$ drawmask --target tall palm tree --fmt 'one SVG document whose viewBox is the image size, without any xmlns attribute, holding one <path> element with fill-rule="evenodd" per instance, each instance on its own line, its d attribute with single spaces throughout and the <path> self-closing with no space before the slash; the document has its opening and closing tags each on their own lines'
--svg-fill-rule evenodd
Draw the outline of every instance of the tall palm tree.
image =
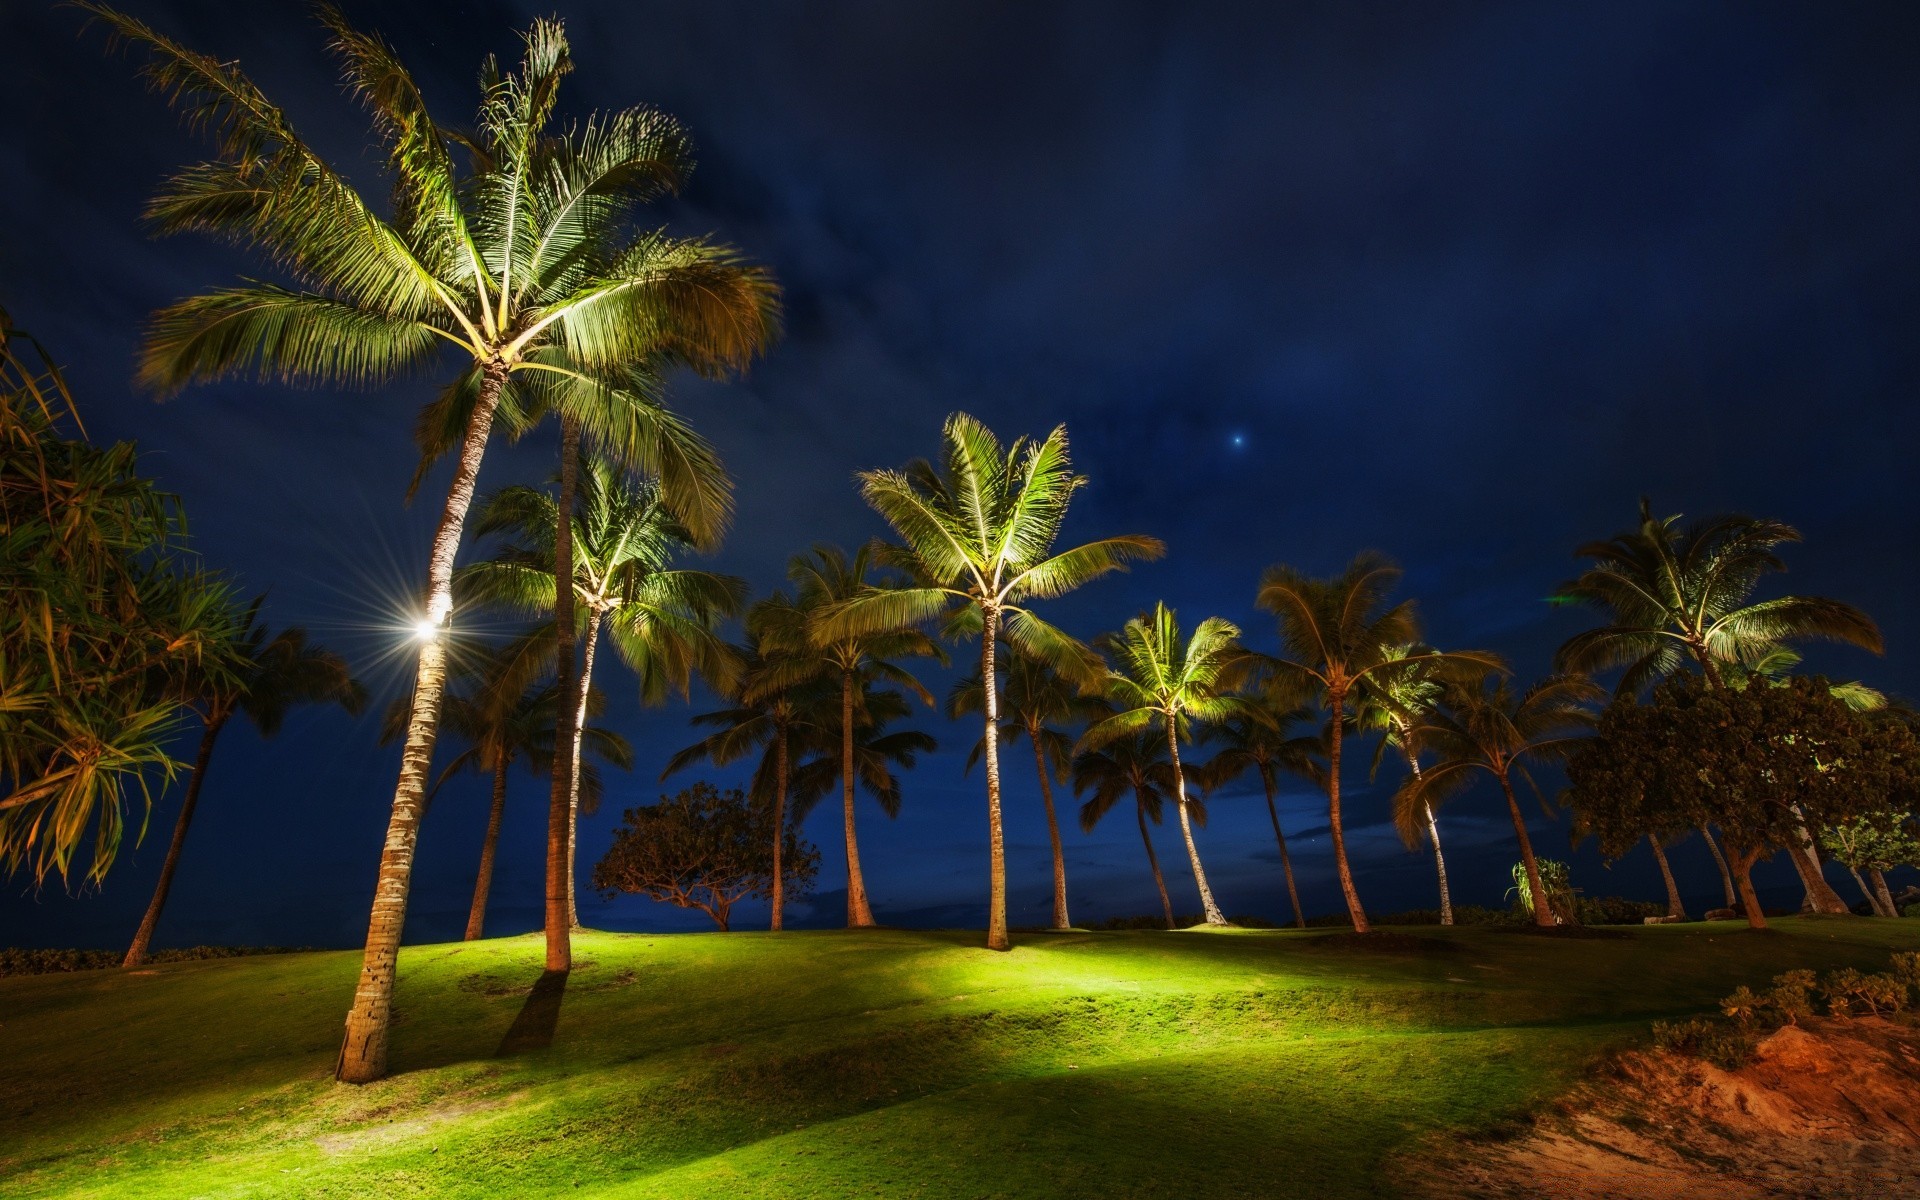
<svg viewBox="0 0 1920 1200">
<path fill-rule="evenodd" d="M 770 929 L 782 930 L 785 898 L 782 858 L 790 808 L 792 769 L 797 748 L 823 739 L 839 700 L 832 682 L 825 679 L 818 659 L 807 659 L 805 638 L 793 650 L 762 634 L 769 624 L 792 627 L 792 601 L 781 592 L 756 604 L 748 616 L 748 643 L 737 651 L 742 663 L 740 685 L 732 707 L 696 715 L 692 723 L 715 731 L 672 756 L 660 775 L 663 779 L 701 759 L 724 767 L 758 750 L 760 754 L 750 785 L 754 802 L 772 805 L 774 833 Z"/>
<path fill-rule="evenodd" d="M 747 588 L 743 580 L 703 571 L 673 568 L 672 562 L 696 549 L 692 535 L 668 510 L 657 482 L 636 479 L 604 459 L 587 458 L 577 471 L 578 487 L 570 523 L 573 595 L 583 636 L 572 722 L 561 726 L 568 781 L 565 812 L 565 920 L 577 927 L 574 869 L 580 796 L 575 780 L 599 637 L 604 629 L 621 657 L 638 674 L 642 701 L 657 705 L 673 693 L 685 696 L 696 673 L 723 694 L 734 686 L 739 664 L 716 630 L 720 620 L 738 613 Z M 456 596 L 461 602 L 501 607 L 535 617 L 557 611 L 556 567 L 560 504 L 543 488 L 513 486 L 484 499 L 475 527 L 477 535 L 506 534 L 516 539 L 490 558 L 456 572 Z"/>
<path fill-rule="evenodd" d="M 1303 929 L 1307 927 L 1284 834 L 1277 814 L 1276 797 L 1279 772 L 1284 771 L 1309 780 L 1324 791 L 1326 774 L 1319 760 L 1325 749 L 1325 738 L 1319 734 L 1303 735 L 1289 734 L 1289 726 L 1311 717 L 1308 708 L 1268 704 L 1260 715 L 1235 715 L 1205 728 L 1199 740 L 1219 746 L 1212 757 L 1195 772 L 1209 793 L 1252 770 L 1262 783 L 1296 926 Z"/>
<path fill-rule="evenodd" d="M 1155 538 L 1133 535 L 1097 540 L 1055 554 L 1053 547 L 1073 494 L 1087 481 L 1072 472 L 1065 426 L 1036 441 L 1017 439 L 1007 448 L 976 418 L 956 412 L 944 423 L 942 463 L 919 460 L 904 469 L 861 472 L 862 495 L 904 541 L 897 557 L 914 572 L 916 586 L 864 592 L 819 615 L 818 635 L 823 641 L 854 634 L 915 627 L 940 619 L 951 636 L 979 635 L 981 642 L 980 678 L 997 681 L 995 651 L 1001 639 L 1089 690 L 1102 686 L 1105 668 L 1091 650 L 1031 612 L 1030 601 L 1058 597 L 1135 560 L 1157 558 L 1165 547 Z M 987 689 L 983 714 L 990 857 L 988 947 L 1010 949 L 1006 915 L 1006 879 L 998 749 L 999 699 L 997 686 Z"/>
<path fill-rule="evenodd" d="M 217 739 L 233 715 L 244 715 L 264 738 L 277 734 L 288 712 L 297 705 L 335 703 L 356 716 L 364 708 L 366 693 L 339 655 L 308 642 L 306 630 L 292 626 L 271 637 L 258 615 L 264 597 L 257 597 L 245 612 L 237 636 L 238 671 L 221 671 L 203 680 L 203 688 L 190 704 L 202 720 L 202 736 L 168 850 L 152 898 L 123 961 L 123 967 L 138 967 L 146 961 L 154 931 L 165 905 Z"/>
<path fill-rule="evenodd" d="M 1404 838 L 1415 837 L 1433 800 L 1468 786 L 1478 771 L 1497 779 L 1507 802 L 1527 876 L 1536 924 L 1552 926 L 1555 920 L 1511 780 L 1516 772 L 1537 790 L 1526 767 L 1527 762 L 1558 761 L 1597 723 L 1592 706 L 1604 698 L 1605 692 L 1583 676 L 1551 676 L 1516 695 L 1504 680 L 1449 686 L 1442 704 L 1429 710 L 1408 735 L 1416 749 L 1433 753 L 1436 761 L 1421 773 L 1409 776 L 1394 797 L 1394 822 Z"/>
<path fill-rule="evenodd" d="M 1077 744 L 1076 751 L 1094 750 L 1157 724 L 1162 729 L 1173 778 L 1173 797 L 1207 925 L 1228 924 L 1213 897 L 1194 841 L 1179 747 L 1182 733 L 1193 722 L 1219 722 L 1235 716 L 1258 719 L 1257 710 L 1222 687 L 1222 674 L 1241 654 L 1238 628 L 1222 618 L 1208 617 L 1183 639 L 1174 611 L 1161 602 L 1151 614 L 1134 618 L 1106 643 L 1120 667 L 1109 672 L 1107 695 L 1116 711 L 1090 725 Z"/>
<path fill-rule="evenodd" d="M 947 656 L 937 643 L 916 627 L 825 632 L 817 620 L 851 598 L 902 586 L 896 573 L 877 573 L 876 545 L 868 542 L 850 556 L 839 547 L 821 544 L 789 560 L 788 575 L 797 592 L 788 622 L 776 627 L 772 610 L 768 615 L 768 631 L 784 645 L 793 647 L 795 669 L 806 663 L 815 663 L 840 686 L 841 710 L 833 725 L 841 735 L 841 760 L 834 775 L 842 784 L 843 828 L 847 875 L 847 923 L 850 928 L 874 925 L 858 850 L 855 808 L 855 781 L 860 774 L 855 765 L 857 730 L 869 721 L 861 698 L 875 682 L 897 685 L 930 706 L 934 697 L 912 674 L 892 660 L 904 657 L 932 657 L 944 664 Z M 811 655 L 800 649 L 802 641 L 811 645 Z"/>
<path fill-rule="evenodd" d="M 718 538 L 729 504 L 710 453 L 651 396 L 650 380 L 664 360 L 719 374 L 746 364 L 770 339 L 778 303 L 771 279 L 726 246 L 645 229 L 632 219 L 639 205 L 682 184 L 691 162 L 680 126 L 651 109 L 633 108 L 558 127 L 558 86 L 573 64 L 560 22 L 533 22 L 517 73 L 486 62 L 473 134 L 454 134 L 435 122 L 415 81 L 381 38 L 352 28 L 333 8 L 321 8 L 349 89 L 369 108 L 393 189 L 386 217 L 302 139 L 287 116 L 234 64 L 192 51 L 126 15 L 86 2 L 118 39 L 149 51 L 145 77 L 215 141 L 214 157 L 175 174 L 147 211 L 162 232 L 201 231 L 234 242 L 271 260 L 295 286 L 250 282 L 178 301 L 154 315 L 142 354 L 140 378 L 161 393 L 239 373 L 319 386 L 380 386 L 450 353 L 461 361 L 457 465 L 430 552 L 423 627 L 443 633 L 452 611 L 452 565 L 494 419 L 558 410 L 632 464 L 660 473 L 677 516 L 706 541 Z M 444 635 L 422 637 L 409 723 L 362 968 L 335 1075 L 348 1083 L 384 1076 L 394 973 L 448 655 Z M 549 818 L 549 906 L 564 852 L 564 809 L 557 801 Z M 566 926 L 548 921 L 547 968 L 571 966 Z M 563 650 L 574 632 L 565 613 L 558 622 Z"/>
<path fill-rule="evenodd" d="M 1118 738 L 1101 749 L 1077 753 L 1072 760 L 1072 783 L 1076 796 L 1091 792 L 1080 808 L 1079 821 L 1083 832 L 1091 833 L 1101 819 L 1126 795 L 1135 799 L 1138 826 L 1169 931 L 1175 927 L 1176 920 L 1147 824 L 1160 825 L 1165 801 L 1176 793 L 1176 784 L 1163 737 L 1149 728 Z M 1194 822 L 1204 826 L 1206 819 L 1204 801 L 1189 798 L 1187 805 Z"/>
<path fill-rule="evenodd" d="M 1432 651 L 1396 657 L 1396 649 L 1419 640 L 1415 605 L 1409 600 L 1389 605 L 1388 599 L 1402 572 L 1384 555 L 1369 551 L 1357 556 L 1339 576 L 1316 580 L 1289 566 L 1275 565 L 1264 572 L 1256 599 L 1260 607 L 1276 615 L 1283 649 L 1281 656 L 1249 655 L 1244 661 L 1250 677 L 1307 685 L 1329 714 L 1327 790 L 1330 826 L 1338 876 L 1354 929 L 1366 933 L 1371 928 L 1355 885 L 1345 843 L 1341 775 L 1344 730 L 1352 714 L 1348 706 L 1366 680 L 1420 670 L 1423 665 L 1446 662 L 1499 669 L 1499 659 L 1479 652 L 1443 653 Z"/>
<path fill-rule="evenodd" d="M 862 679 L 852 708 L 823 706 L 824 721 L 807 729 L 814 735 L 801 742 L 802 752 L 811 755 L 792 771 L 793 823 L 800 824 L 838 784 L 843 796 L 852 795 L 856 781 L 890 818 L 897 818 L 902 802 L 902 786 L 895 768 L 912 768 L 920 754 L 933 752 L 938 747 L 934 737 L 920 730 L 888 730 L 888 725 L 909 715 L 912 705 L 902 692 L 876 687 Z M 872 926 L 871 913 L 861 925 Z"/>
<path fill-rule="evenodd" d="M 1606 624 L 1570 638 L 1556 654 L 1556 670 L 1586 674 L 1624 666 L 1616 694 L 1633 695 L 1693 663 L 1716 690 L 1729 686 L 1729 672 L 1749 673 L 1790 642 L 1813 640 L 1842 642 L 1880 653 L 1885 649 L 1878 626 L 1860 609 L 1830 598 L 1793 595 L 1755 602 L 1751 596 L 1764 576 L 1787 569 L 1776 548 L 1801 540 L 1799 532 L 1786 523 L 1732 514 L 1682 526 L 1680 515 L 1655 519 L 1648 499 L 1641 498 L 1639 526 L 1631 532 L 1581 546 L 1575 556 L 1593 560 L 1581 574 L 1558 588 L 1554 603 L 1595 607 L 1608 616 Z M 1810 832 L 1804 829 L 1788 851 L 1815 911 L 1844 914 L 1849 909 L 1824 878 Z"/>
<path fill-rule="evenodd" d="M 1053 781 L 1066 782 L 1074 738 L 1057 725 L 1084 718 L 1089 711 L 1078 687 L 1045 664 L 1014 654 L 1009 654 L 1002 692 L 1003 715 L 999 739 L 1007 744 L 1024 735 L 1033 749 L 1052 852 L 1052 922 L 1055 929 L 1070 928 L 1063 846 L 1052 791 Z M 976 674 L 958 682 L 948 697 L 948 715 L 953 718 L 985 712 L 985 689 Z M 968 771 L 984 752 L 984 742 L 977 742 L 966 763 Z"/>
</svg>

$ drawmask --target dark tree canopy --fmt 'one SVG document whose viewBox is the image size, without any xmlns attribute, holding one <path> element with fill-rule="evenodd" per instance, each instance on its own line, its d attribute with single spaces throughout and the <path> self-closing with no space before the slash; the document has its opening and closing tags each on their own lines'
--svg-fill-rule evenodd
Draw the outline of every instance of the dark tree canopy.
<svg viewBox="0 0 1920 1200">
<path fill-rule="evenodd" d="M 769 804 L 750 802 L 738 787 L 723 792 L 704 780 L 653 805 L 627 810 L 610 849 L 594 869 L 593 887 L 610 897 L 617 893 L 634 893 L 707 913 L 723 932 L 729 928 L 729 911 L 741 898 L 770 898 L 773 881 L 773 808 Z M 782 867 L 789 896 L 809 891 L 818 872 L 820 854 L 790 823 L 783 833 Z"/>
</svg>

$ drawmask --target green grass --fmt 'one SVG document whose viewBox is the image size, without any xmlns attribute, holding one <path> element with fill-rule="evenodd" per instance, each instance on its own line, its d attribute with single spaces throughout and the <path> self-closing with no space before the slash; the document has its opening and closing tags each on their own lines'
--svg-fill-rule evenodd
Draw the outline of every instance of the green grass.
<svg viewBox="0 0 1920 1200">
<path fill-rule="evenodd" d="M 0 980 L 0 1195 L 135 1197 L 361 1196 L 820 1197 L 1383 1195 L 1382 1166 L 1412 1140 L 1438 1129 L 1474 1133 L 1523 1117 L 1606 1049 L 1644 1038 L 1649 1020 L 1705 1009 L 1733 988 L 1796 966 L 1882 966 L 1890 950 L 1920 947 L 1920 922 L 1798 918 L 1759 935 L 1729 925 L 1648 927 L 1614 940 L 1562 940 L 1490 928 L 1420 929 L 1430 952 L 1388 954 L 1353 948 L 1317 932 L 1031 934 L 1009 955 L 977 949 L 978 934 L 902 932 L 582 936 L 549 1046 L 500 1055 L 503 1041 L 525 1043 L 541 951 L 537 937 L 418 947 L 403 953 L 391 1079 L 362 1089 L 333 1085 L 329 1076 L 359 955 L 329 952 Z"/>
</svg>

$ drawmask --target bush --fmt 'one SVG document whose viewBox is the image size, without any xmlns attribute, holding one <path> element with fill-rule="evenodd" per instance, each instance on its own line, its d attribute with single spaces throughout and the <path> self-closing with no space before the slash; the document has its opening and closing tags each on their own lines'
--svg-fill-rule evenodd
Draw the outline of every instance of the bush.
<svg viewBox="0 0 1920 1200">
<path fill-rule="evenodd" d="M 1822 978 L 1810 969 L 1793 970 L 1777 975 L 1764 993 L 1743 985 L 1720 1002 L 1721 1017 L 1702 1016 L 1675 1023 L 1656 1022 L 1652 1028 L 1655 1044 L 1669 1051 L 1697 1056 L 1729 1070 L 1748 1062 L 1755 1046 L 1766 1034 L 1814 1015 L 1816 996 L 1824 1000 L 1829 1013 L 1836 1018 L 1899 1013 L 1920 994 L 1920 952 L 1894 953 L 1887 973 L 1867 973 L 1849 968 L 1835 969 Z"/>
<path fill-rule="evenodd" d="M 1574 900 L 1578 923 L 1586 925 L 1641 925 L 1648 917 L 1663 917 L 1668 913 L 1664 903 L 1628 899 L 1621 897 L 1594 897 L 1576 896 Z"/>
<path fill-rule="evenodd" d="M 1728 1070 L 1734 1070 L 1748 1062 L 1759 1039 L 1758 1032 L 1737 1025 L 1704 1017 L 1697 1017 L 1674 1023 L 1656 1022 L 1653 1026 L 1653 1038 L 1657 1046 L 1672 1053 L 1695 1056 Z"/>
<path fill-rule="evenodd" d="M 124 952 L 99 950 L 0 948 L 0 977 L 72 972 L 118 967 L 124 959 Z M 196 946 L 191 948 L 162 950 L 149 954 L 147 962 L 151 964 L 219 959 L 257 955 L 310 952 L 313 948 L 301 947 L 240 947 Z"/>
</svg>

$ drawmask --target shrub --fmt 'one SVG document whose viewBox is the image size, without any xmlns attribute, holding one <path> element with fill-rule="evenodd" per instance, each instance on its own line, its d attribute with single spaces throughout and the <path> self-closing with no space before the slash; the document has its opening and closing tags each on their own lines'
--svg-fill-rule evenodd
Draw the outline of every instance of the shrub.
<svg viewBox="0 0 1920 1200">
<path fill-rule="evenodd" d="M 1589 925 L 1640 925 L 1649 917 L 1665 917 L 1667 910 L 1664 903 L 1629 899 L 1622 897 L 1595 897 L 1575 896 L 1574 903 L 1579 923 Z"/>
<path fill-rule="evenodd" d="M 1696 1056 L 1727 1070 L 1736 1069 L 1750 1060 L 1759 1039 L 1757 1033 L 1733 1024 L 1704 1017 L 1697 1017 L 1673 1023 L 1657 1022 L 1652 1026 L 1655 1045 L 1672 1053 Z"/>
<path fill-rule="evenodd" d="M 123 961 L 124 952 L 99 950 L 0 948 L 0 977 L 83 971 L 116 967 Z M 148 956 L 148 964 L 219 959 L 258 955 L 308 952 L 313 948 L 291 947 L 197 946 L 157 951 Z"/>
</svg>

